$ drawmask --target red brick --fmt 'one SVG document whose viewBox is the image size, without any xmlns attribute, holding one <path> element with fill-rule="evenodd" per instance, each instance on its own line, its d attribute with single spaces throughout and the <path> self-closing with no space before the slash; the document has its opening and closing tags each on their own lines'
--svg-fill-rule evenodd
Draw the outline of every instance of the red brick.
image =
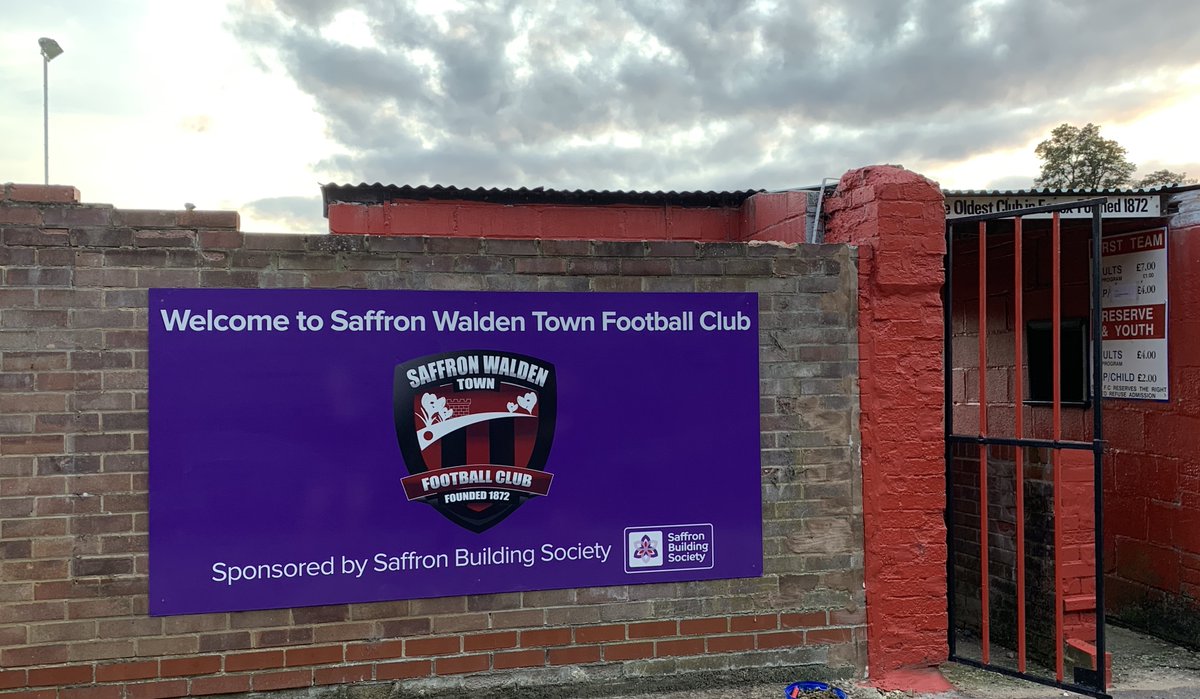
<svg viewBox="0 0 1200 699">
<path fill-rule="evenodd" d="M 221 671 L 222 661 L 221 656 L 212 655 L 187 658 L 167 659 L 160 660 L 160 676 L 167 677 L 199 675 L 216 673 Z"/>
<path fill-rule="evenodd" d="M 822 627 L 826 626 L 828 622 L 826 612 L 823 611 L 819 612 L 793 613 L 785 613 L 780 615 L 781 628 L 803 628 Z"/>
<path fill-rule="evenodd" d="M 685 639 L 666 641 L 658 641 L 656 644 L 655 653 L 656 657 L 668 657 L 698 655 L 705 653 L 705 643 L 704 639 L 697 638 L 693 639 Z"/>
<path fill-rule="evenodd" d="M 603 646 L 604 661 L 621 661 L 652 658 L 654 649 L 652 642 L 641 642 L 637 643 L 617 644 L 608 644 Z"/>
<path fill-rule="evenodd" d="M 227 675 L 215 677 L 196 678 L 191 681 L 189 691 L 189 696 L 196 696 L 233 693 L 250 691 L 251 685 L 251 675 Z"/>
<path fill-rule="evenodd" d="M 432 671 L 432 662 L 427 660 L 420 661 L 410 661 L 390 663 L 381 663 L 376 666 L 375 679 L 380 680 L 396 680 L 430 676 Z"/>
<path fill-rule="evenodd" d="M 435 675 L 441 675 L 460 674 L 482 672 L 489 669 L 490 659 L 488 655 L 474 655 L 435 659 Z"/>
<path fill-rule="evenodd" d="M 366 681 L 372 679 L 374 665 L 361 664 L 353 665 L 318 668 L 314 670 L 314 685 L 343 684 Z"/>
<path fill-rule="evenodd" d="M 628 639 L 654 638 L 677 635 L 677 622 L 673 621 L 657 621 L 653 622 L 632 623 L 628 625 Z"/>
<path fill-rule="evenodd" d="M 3 699 L 57 699 L 57 689 L 44 689 L 42 690 L 34 690 L 5 694 Z"/>
<path fill-rule="evenodd" d="M 546 663 L 546 650 L 523 650 L 512 652 L 496 653 L 493 657 L 493 669 L 507 669 L 537 667 L 543 667 Z"/>
<path fill-rule="evenodd" d="M 28 454 L 32 455 L 43 454 L 62 454 L 64 440 L 63 435 L 31 435 L 29 436 L 18 436 L 0 437 L 0 453 L 11 455 Z"/>
<path fill-rule="evenodd" d="M 237 231 L 223 230 L 200 230 L 198 234 L 200 246 L 206 249 L 218 248 L 225 249 L 234 249 L 241 248 L 244 243 L 243 234 Z"/>
<path fill-rule="evenodd" d="M 312 665 L 339 663 L 343 660 L 342 646 L 337 645 L 301 648 L 287 650 L 285 664 L 289 666 Z"/>
<path fill-rule="evenodd" d="M 517 635 L 515 631 L 463 636 L 463 650 L 468 652 L 475 651 L 503 649 L 517 647 Z"/>
<path fill-rule="evenodd" d="M 728 632 L 729 620 L 723 616 L 716 618 L 683 620 L 679 622 L 680 635 L 707 635 L 724 633 Z"/>
<path fill-rule="evenodd" d="M 93 669 L 91 665 L 78 665 L 74 666 L 33 669 L 28 670 L 28 686 L 34 687 L 41 686 L 58 686 L 78 684 L 91 682 L 93 678 Z"/>
<path fill-rule="evenodd" d="M 405 642 L 405 656 L 411 657 L 445 655 L 461 652 L 461 637 L 456 636 L 422 639 L 410 639 Z"/>
<path fill-rule="evenodd" d="M 735 635 L 729 636 L 710 637 L 706 641 L 708 651 L 713 653 L 732 652 L 751 650 L 755 649 L 755 639 L 753 635 Z"/>
<path fill-rule="evenodd" d="M 97 665 L 95 672 L 95 681 L 100 682 L 111 682 L 153 678 L 158 676 L 158 661 L 141 661 L 143 662 L 120 663 Z"/>
<path fill-rule="evenodd" d="M 63 688 L 59 690 L 58 699 L 124 699 L 124 692 L 123 687 L 116 685 L 108 686 L 93 686 L 74 688 Z"/>
<path fill-rule="evenodd" d="M 0 670 L 0 690 L 13 688 L 27 686 L 27 675 L 25 670 Z"/>
<path fill-rule="evenodd" d="M 189 228 L 235 229 L 240 228 L 240 214 L 236 211 L 206 210 L 178 211 L 180 225 Z"/>
<path fill-rule="evenodd" d="M 41 211 L 38 207 L 0 205 L 0 225 L 29 225 L 36 226 L 42 222 Z M 4 239 L 5 244 L 12 245 L 37 244 L 42 240 L 51 245 L 54 238 L 62 238 L 66 243 L 66 231 L 62 231 L 60 235 L 47 235 L 51 232 L 32 228 L 27 229 L 15 228 L 5 232 Z"/>
<path fill-rule="evenodd" d="M 852 633 L 851 629 L 845 628 L 839 629 L 826 629 L 810 630 L 805 632 L 805 639 L 808 644 L 827 644 L 846 643 L 852 641 Z"/>
<path fill-rule="evenodd" d="M 786 647 L 801 646 L 805 644 L 805 637 L 804 632 L 798 631 L 784 631 L 786 632 L 768 633 L 757 634 L 757 648 L 762 649 L 769 649 Z"/>
<path fill-rule="evenodd" d="M 224 666 L 224 672 L 234 672 L 252 670 L 282 668 L 285 660 L 284 651 L 261 651 L 254 652 L 225 655 Z"/>
<path fill-rule="evenodd" d="M 575 641 L 578 643 L 592 643 L 621 640 L 625 640 L 626 636 L 626 632 L 625 625 L 614 625 L 583 627 L 575 628 Z"/>
<path fill-rule="evenodd" d="M 12 184 L 6 198 L 12 201 L 45 203 L 52 204 L 65 204 L 78 203 L 80 199 L 80 191 L 73 186 L 57 185 Z"/>
<path fill-rule="evenodd" d="M 776 615 L 755 615 L 753 616 L 746 616 L 732 617 L 730 620 L 730 630 L 734 632 L 767 630 L 778 629 L 779 617 Z"/>
<path fill-rule="evenodd" d="M 549 649 L 548 654 L 549 665 L 555 665 L 582 664 L 599 662 L 601 658 L 601 646 L 576 646 L 575 647 L 555 648 Z"/>
<path fill-rule="evenodd" d="M 345 652 L 345 659 L 349 662 L 364 660 L 372 660 L 387 659 L 403 657 L 403 640 L 373 643 L 348 645 Z"/>
<path fill-rule="evenodd" d="M 546 629 L 544 630 L 534 630 L 521 632 L 520 637 L 520 643 L 521 647 L 555 646 L 567 645 L 571 643 L 571 629 Z"/>
<path fill-rule="evenodd" d="M 186 696 L 188 689 L 188 681 L 180 679 L 167 681 L 131 684 L 126 685 L 126 699 L 162 699 Z"/>
<path fill-rule="evenodd" d="M 311 670 L 287 670 L 253 675 L 251 679 L 252 689 L 256 691 L 261 691 L 290 688 L 308 687 L 312 685 L 313 674 Z"/>
</svg>

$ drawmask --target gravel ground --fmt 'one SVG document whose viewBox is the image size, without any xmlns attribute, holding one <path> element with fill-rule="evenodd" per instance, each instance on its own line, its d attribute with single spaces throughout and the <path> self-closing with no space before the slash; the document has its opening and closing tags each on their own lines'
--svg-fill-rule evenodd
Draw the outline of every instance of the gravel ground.
<svg viewBox="0 0 1200 699">
<path fill-rule="evenodd" d="M 1200 654 L 1132 631 L 1110 626 L 1108 636 L 1114 659 L 1114 688 L 1110 690 L 1114 699 L 1200 699 Z M 1079 696 L 1065 691 L 952 663 L 942 666 L 943 675 L 957 688 L 954 692 L 932 695 L 901 692 L 883 692 L 870 688 L 853 686 L 850 682 L 838 684 L 851 699 L 1042 699 Z M 779 699 L 783 698 L 784 683 L 735 687 L 715 687 L 703 690 L 627 695 L 627 699 Z"/>
</svg>

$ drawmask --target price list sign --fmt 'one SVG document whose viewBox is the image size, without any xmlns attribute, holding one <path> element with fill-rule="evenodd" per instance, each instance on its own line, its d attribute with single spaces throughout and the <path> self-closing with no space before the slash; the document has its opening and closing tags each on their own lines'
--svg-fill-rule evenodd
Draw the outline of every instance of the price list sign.
<svg viewBox="0 0 1200 699">
<path fill-rule="evenodd" d="M 1104 398 L 1136 399 L 1165 401 L 1169 399 L 1167 327 L 1168 280 L 1167 275 L 1167 229 L 1161 228 L 1152 230 L 1106 237 L 1101 242 L 1102 251 L 1101 272 L 1103 360 L 1102 394 Z"/>
</svg>

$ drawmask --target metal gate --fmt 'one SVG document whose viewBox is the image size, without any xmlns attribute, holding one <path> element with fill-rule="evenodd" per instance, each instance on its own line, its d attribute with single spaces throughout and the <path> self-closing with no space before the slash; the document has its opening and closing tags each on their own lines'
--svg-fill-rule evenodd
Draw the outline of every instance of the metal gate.
<svg viewBox="0 0 1200 699">
<path fill-rule="evenodd" d="M 1101 209 L 1104 198 L 947 220 L 945 308 L 946 522 L 948 534 L 949 656 L 954 661 L 1094 697 L 1107 698 L 1104 614 L 1102 487 Z M 1063 438 L 1064 341 L 1062 248 L 1064 211 L 1072 216 L 1069 242 L 1078 254 L 1070 260 L 1072 272 L 1082 272 L 1081 246 L 1090 243 L 1090 284 L 1075 276 L 1073 303 L 1087 311 L 1072 330 L 1072 346 L 1090 366 L 1080 379 L 1090 400 L 1091 423 L 1089 440 L 1085 408 L 1068 413 L 1077 438 Z M 1094 554 L 1087 552 L 1087 518 L 1079 504 L 1090 464 Z M 1026 294 L 1036 294 L 1035 303 L 1050 304 L 1050 322 L 1026 323 Z M 1094 555 L 1094 630 L 1086 627 L 1087 588 L 1086 562 Z M 989 307 L 989 266 L 995 279 L 1012 286 L 1000 309 Z M 1049 351 L 1049 396 L 1043 404 L 1032 403 L 1035 371 L 1039 375 L 1038 392 L 1045 393 L 1046 365 L 1033 363 Z M 973 275 L 978 274 L 977 361 L 970 332 Z M 956 245 L 970 264 L 970 248 L 977 250 L 978 270 L 956 268 Z M 1078 662 L 1065 678 L 1066 654 L 1085 658 L 1090 647 L 1093 663 Z M 1026 268 L 1031 257 L 1039 289 L 1027 292 Z M 1027 491 L 1037 495 L 1037 517 L 1027 512 Z M 1030 621 L 1035 623 L 1039 652 L 1030 652 Z M 998 264 L 1010 251 L 1014 261 L 1011 273 Z M 1044 613 L 1027 614 L 1032 595 Z M 998 370 L 989 361 L 989 352 L 1007 363 Z M 966 359 L 955 365 L 955 338 Z M 1090 211 L 1090 241 L 1085 220 L 1074 218 Z M 1050 477 L 1027 482 L 1026 471 Z M 955 306 L 956 287 L 968 305 Z M 1030 256 L 1024 246 L 1036 239 L 1037 247 Z M 977 413 L 969 396 L 977 389 Z M 1046 610 L 1052 604 L 1052 636 Z M 1066 629 L 1065 614 L 1071 614 L 1072 630 Z M 989 344 L 989 326 L 998 327 Z M 1035 330 L 1039 344 L 1036 357 L 1033 343 Z M 956 407 L 962 428 L 955 429 Z M 1049 274 L 1044 268 L 1049 245 Z M 1011 345 L 1001 332 L 1013 334 Z M 975 363 L 976 386 L 970 365 Z M 1075 494 L 1071 503 L 1063 492 Z"/>
</svg>

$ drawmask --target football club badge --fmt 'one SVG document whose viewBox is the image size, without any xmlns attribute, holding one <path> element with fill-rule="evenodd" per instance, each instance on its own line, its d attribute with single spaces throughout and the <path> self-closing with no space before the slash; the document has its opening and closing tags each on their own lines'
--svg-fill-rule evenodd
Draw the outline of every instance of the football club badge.
<svg viewBox="0 0 1200 699">
<path fill-rule="evenodd" d="M 399 446 L 409 475 L 401 479 L 408 500 L 429 503 L 449 520 L 469 530 L 480 533 L 499 523 L 530 498 L 547 495 L 553 476 L 545 471 L 554 431 L 557 398 L 554 366 L 537 358 L 507 352 L 476 350 L 429 355 L 396 366 L 394 384 L 394 419 Z"/>
</svg>

